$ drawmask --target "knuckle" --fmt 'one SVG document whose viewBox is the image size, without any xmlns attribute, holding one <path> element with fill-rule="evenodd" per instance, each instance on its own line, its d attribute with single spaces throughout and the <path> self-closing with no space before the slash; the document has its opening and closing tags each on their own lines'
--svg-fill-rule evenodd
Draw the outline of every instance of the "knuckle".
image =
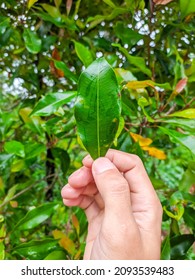
<svg viewBox="0 0 195 280">
<path fill-rule="evenodd" d="M 143 165 L 143 163 L 140 157 L 135 154 L 133 154 L 131 155 L 134 162 L 136 166 L 138 166 Z"/>
<path fill-rule="evenodd" d="M 126 192 L 130 191 L 129 190 L 129 186 L 126 180 L 124 180 L 126 179 L 122 177 L 120 178 L 121 177 L 117 178 L 115 177 L 114 179 L 114 177 L 110 180 L 110 184 L 112 189 L 111 188 L 111 193 L 117 193 L 115 194 L 119 193 L 118 194 Z"/>
</svg>

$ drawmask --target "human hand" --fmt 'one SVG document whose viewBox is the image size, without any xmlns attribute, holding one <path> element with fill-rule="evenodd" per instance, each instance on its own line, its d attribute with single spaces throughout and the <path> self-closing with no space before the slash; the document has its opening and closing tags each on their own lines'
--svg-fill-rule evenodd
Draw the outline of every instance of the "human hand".
<svg viewBox="0 0 195 280">
<path fill-rule="evenodd" d="M 83 159 L 83 166 L 69 177 L 68 184 L 64 187 L 61 192 L 64 204 L 68 206 L 78 206 L 85 210 L 88 221 L 88 231 L 84 259 L 95 259 L 99 260 L 104 259 L 160 259 L 161 237 L 162 207 L 148 176 L 142 162 L 138 156 L 111 149 L 107 153 L 105 157 L 99 158 L 94 161 L 89 155 Z"/>
</svg>

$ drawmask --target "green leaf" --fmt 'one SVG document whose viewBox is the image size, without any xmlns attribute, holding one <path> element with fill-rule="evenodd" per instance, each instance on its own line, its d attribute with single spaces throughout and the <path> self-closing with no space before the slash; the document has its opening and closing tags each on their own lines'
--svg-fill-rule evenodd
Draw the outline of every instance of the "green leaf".
<svg viewBox="0 0 195 280">
<path fill-rule="evenodd" d="M 12 155 L 14 154 L 2 154 L 4 153 L 0 154 L 0 171 L 4 170 L 6 167 L 10 166 L 10 165 L 12 161 L 14 156 Z"/>
<path fill-rule="evenodd" d="M 161 248 L 161 260 L 170 260 L 170 253 L 171 249 L 170 244 L 170 237 L 169 235 L 163 240 Z"/>
<path fill-rule="evenodd" d="M 186 254 L 190 247 L 191 247 L 195 240 L 195 236 L 192 234 L 185 234 L 183 235 L 175 236 L 170 239 L 171 249 L 171 260 L 178 260 L 185 259 Z"/>
<path fill-rule="evenodd" d="M 130 64 L 131 64 L 137 68 L 142 72 L 150 77 L 152 76 L 151 70 L 146 66 L 145 59 L 142 57 L 135 56 L 137 57 L 135 57 L 129 54 L 128 51 L 119 44 L 114 43 L 112 44 L 115 48 L 116 46 L 126 57 Z"/>
<path fill-rule="evenodd" d="M 8 17 L 0 16 L 0 35 L 4 35 L 5 32 L 8 26 L 9 28 L 10 25 L 10 18 Z"/>
<path fill-rule="evenodd" d="M 170 139 L 173 143 L 177 143 L 181 144 L 189 150 L 190 150 L 191 153 L 195 154 L 195 136 L 192 135 L 182 134 L 176 131 L 162 127 L 159 127 L 162 132 L 168 135 Z"/>
<path fill-rule="evenodd" d="M 78 42 L 74 41 L 75 49 L 77 55 L 84 65 L 84 66 L 88 67 L 93 61 L 93 57 L 92 54 L 89 49 L 82 44 Z"/>
<path fill-rule="evenodd" d="M 136 80 L 135 76 L 128 70 L 126 70 L 122 68 L 115 68 L 114 70 L 119 83 L 125 82 L 134 81 Z"/>
<path fill-rule="evenodd" d="M 3 203 L 4 203 L 10 200 L 11 198 L 12 200 L 12 198 L 15 194 L 17 187 L 17 185 L 12 186 L 10 189 L 9 189 L 7 194 L 3 201 Z"/>
<path fill-rule="evenodd" d="M 149 115 L 145 109 L 144 107 L 149 106 L 147 105 L 151 105 L 150 104 L 145 97 L 142 97 L 138 99 L 138 105 L 141 107 L 144 114 L 149 122 L 154 122 L 154 121 Z"/>
<path fill-rule="evenodd" d="M 61 92 L 57 93 L 50 93 L 43 97 L 37 104 L 30 115 L 43 116 L 48 116 L 56 112 L 60 106 L 61 106 L 68 103 L 69 102 L 76 96 L 76 92 Z"/>
<path fill-rule="evenodd" d="M 77 82 L 78 80 L 77 76 L 72 72 L 70 70 L 64 62 L 60 61 L 55 61 L 54 64 L 56 68 L 62 70 L 64 74 L 65 78 L 66 78 L 74 82 Z"/>
<path fill-rule="evenodd" d="M 60 148 L 56 147 L 54 148 L 52 148 L 52 153 L 54 157 L 59 159 L 60 163 L 61 169 L 64 175 L 65 175 L 69 167 L 70 163 L 70 158 L 68 152 Z"/>
<path fill-rule="evenodd" d="M 33 158 L 38 156 L 42 153 L 46 152 L 46 146 L 44 144 L 38 143 L 30 143 L 32 142 L 25 144 L 25 153 L 26 155 L 25 159 L 28 159 Z"/>
<path fill-rule="evenodd" d="M 185 222 L 187 226 L 194 230 L 195 230 L 195 210 L 191 207 L 186 206 L 185 209 L 185 211 L 183 217 Z"/>
<path fill-rule="evenodd" d="M 180 4 L 181 14 L 182 18 L 183 18 L 189 14 L 194 13 L 195 13 L 195 4 L 194 0 L 187 0 L 189 1 L 184 0 L 180 0 Z"/>
<path fill-rule="evenodd" d="M 123 117 L 120 117 L 119 124 L 117 132 L 115 136 L 114 143 L 115 146 L 117 146 L 117 145 L 118 141 L 117 143 L 118 138 L 120 135 L 125 125 L 125 122 Z"/>
<path fill-rule="evenodd" d="M 131 46 L 135 45 L 138 41 L 144 38 L 144 36 L 133 30 L 129 28 L 122 22 L 117 22 L 114 28 L 114 30 L 116 34 L 121 40 L 123 44 L 127 44 Z"/>
<path fill-rule="evenodd" d="M 25 169 L 26 167 L 25 160 L 23 159 L 14 159 L 14 160 L 11 166 L 11 171 L 12 173 L 21 171 Z"/>
<path fill-rule="evenodd" d="M 50 22 L 57 26 L 57 27 L 62 28 L 66 26 L 66 24 L 62 18 L 63 17 L 59 17 L 55 18 L 48 14 L 43 12 L 39 13 L 35 13 L 36 16 L 41 18 L 42 20 Z"/>
<path fill-rule="evenodd" d="M 75 116 L 77 123 L 78 134 L 83 144 L 87 150 L 94 159 L 101 156 L 104 156 L 114 140 L 116 135 L 119 123 L 121 107 L 120 100 L 118 93 L 119 88 L 115 74 L 112 68 L 104 58 L 99 58 L 90 65 L 80 76 L 78 90 L 78 98 L 75 107 Z"/>
<path fill-rule="evenodd" d="M 168 210 L 165 205 L 164 207 L 163 208 L 163 209 L 167 215 L 171 218 L 177 220 L 175 221 L 179 221 L 182 217 L 184 213 L 184 208 L 182 204 L 178 204 L 174 206 L 175 208 L 174 214 L 173 212 Z"/>
<path fill-rule="evenodd" d="M 67 253 L 66 255 L 65 251 L 60 250 L 56 251 L 58 250 L 54 251 L 47 255 L 44 259 L 45 260 L 66 260 L 67 258 Z"/>
<path fill-rule="evenodd" d="M 24 146 L 22 143 L 14 140 L 12 141 L 6 142 L 4 146 L 4 148 L 7 153 L 14 154 L 21 157 L 25 157 Z"/>
<path fill-rule="evenodd" d="M 194 184 L 195 180 L 195 162 L 193 161 L 191 162 L 189 162 L 188 167 L 183 175 L 182 179 L 181 180 L 179 183 L 179 189 L 183 191 L 189 192 L 190 189 L 193 184 Z"/>
<path fill-rule="evenodd" d="M 195 132 L 195 121 L 191 119 L 177 118 L 169 118 L 171 119 L 165 118 L 167 119 L 162 119 L 162 122 L 168 123 L 172 125 L 172 126 L 181 127 L 186 130 L 190 132 Z M 160 119 L 159 121 L 161 121 Z"/>
<path fill-rule="evenodd" d="M 114 9 L 115 7 L 116 9 L 116 5 L 110 0 L 103 0 L 107 5 Z"/>
<path fill-rule="evenodd" d="M 37 1 L 38 3 L 38 0 L 28 0 L 28 5 L 27 6 L 29 10 Z"/>
<path fill-rule="evenodd" d="M 93 28 L 103 21 L 110 21 L 116 18 L 118 15 L 123 14 L 129 12 L 129 10 L 125 8 L 117 7 L 113 9 L 112 9 L 111 13 L 106 15 L 97 15 L 94 17 L 89 17 L 87 20 L 87 22 L 90 22 L 89 26 L 89 30 Z"/>
<path fill-rule="evenodd" d="M 191 119 L 195 118 L 195 109 L 187 109 L 182 111 L 176 112 L 174 113 L 169 115 L 169 117 L 180 117 L 184 118 Z"/>
<path fill-rule="evenodd" d="M 15 227 L 15 230 L 28 230 L 34 228 L 39 225 L 51 216 L 51 214 L 55 211 L 58 206 L 56 203 L 47 203 L 43 205 L 31 210 L 27 213 L 25 217 L 20 220 Z"/>
<path fill-rule="evenodd" d="M 0 260 L 4 260 L 5 256 L 5 247 L 3 242 L 1 240 L 0 243 Z"/>
<path fill-rule="evenodd" d="M 29 128 L 34 132 L 40 134 L 40 136 L 43 132 L 43 129 L 41 125 L 43 124 L 43 122 L 40 117 L 36 116 L 30 116 L 31 112 L 32 114 L 32 109 L 28 107 L 24 107 L 19 110 L 19 114 L 23 121 L 26 125 Z"/>
<path fill-rule="evenodd" d="M 62 16 L 61 15 L 59 9 L 57 7 L 47 4 L 41 4 L 41 5 L 45 10 L 46 11 L 47 11 L 50 16 L 54 18 L 58 18 Z"/>
<path fill-rule="evenodd" d="M 23 37 L 25 44 L 26 47 L 29 52 L 35 54 L 39 53 L 41 49 L 42 43 L 41 39 L 39 38 L 37 34 L 29 29 L 25 29 L 23 33 Z"/>
<path fill-rule="evenodd" d="M 54 239 L 49 238 L 47 239 L 41 240 L 35 241 L 37 240 L 32 240 L 28 242 L 24 243 L 13 248 L 13 254 L 15 254 L 19 255 L 23 258 L 30 260 L 41 260 L 45 258 L 49 253 L 55 250 L 58 246 L 58 240 L 54 240 Z"/>
</svg>

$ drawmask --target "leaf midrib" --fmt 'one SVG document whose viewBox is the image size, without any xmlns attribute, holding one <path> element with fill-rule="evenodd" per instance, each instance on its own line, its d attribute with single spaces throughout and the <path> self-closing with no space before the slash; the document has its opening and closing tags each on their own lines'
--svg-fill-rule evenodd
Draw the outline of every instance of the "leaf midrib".
<svg viewBox="0 0 195 280">
<path fill-rule="evenodd" d="M 100 102 L 99 97 L 100 99 L 99 92 L 99 79 L 100 71 L 99 66 L 100 66 L 98 62 L 98 70 L 97 85 L 97 95 L 96 93 L 97 99 L 97 119 L 96 117 L 97 123 L 97 143 L 98 157 L 100 157 L 100 133 L 99 114 L 100 110 L 99 105 L 100 107 Z"/>
</svg>

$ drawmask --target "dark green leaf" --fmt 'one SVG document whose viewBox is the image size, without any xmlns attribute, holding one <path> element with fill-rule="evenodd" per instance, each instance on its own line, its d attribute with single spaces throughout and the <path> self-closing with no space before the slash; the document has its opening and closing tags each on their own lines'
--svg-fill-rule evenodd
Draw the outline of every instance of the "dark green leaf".
<svg viewBox="0 0 195 280">
<path fill-rule="evenodd" d="M 170 239 L 171 249 L 171 259 L 174 260 L 185 259 L 186 255 L 187 252 L 194 242 L 195 240 L 195 236 L 191 234 L 185 234 L 183 235 L 175 236 Z"/>
<path fill-rule="evenodd" d="M 28 230 L 33 228 L 39 225 L 47 219 L 48 219 L 58 206 L 56 203 L 47 203 L 43 205 L 31 210 L 27 213 L 25 217 L 20 220 L 15 227 L 15 230 Z"/>
<path fill-rule="evenodd" d="M 187 206 L 186 205 L 185 210 L 183 217 L 186 224 L 188 226 L 192 229 L 195 230 L 195 210 L 192 208 Z"/>
<path fill-rule="evenodd" d="M 61 92 L 57 93 L 52 93 L 48 94 L 41 99 L 37 104 L 30 115 L 43 116 L 48 116 L 52 114 L 57 111 L 59 107 L 69 102 L 76 96 L 76 92 Z"/>
<path fill-rule="evenodd" d="M 182 195 L 184 199 L 185 199 L 188 204 L 189 202 L 195 205 L 195 195 L 188 193 L 186 193 L 182 192 Z"/>
<path fill-rule="evenodd" d="M 68 152 L 57 147 L 56 148 L 52 148 L 52 153 L 54 156 L 54 157 L 59 159 L 60 160 L 60 164 L 63 174 L 65 175 L 69 167 L 70 163 L 70 158 L 68 153 L 66 153 Z"/>
<path fill-rule="evenodd" d="M 3 35 L 6 30 L 6 28 L 10 26 L 10 18 L 8 17 L 0 16 L 0 35 Z"/>
<path fill-rule="evenodd" d="M 94 159 L 101 156 L 104 156 L 114 140 L 118 128 L 120 116 L 120 99 L 118 95 L 118 85 L 114 71 L 104 58 L 100 58 L 93 62 L 80 76 L 78 90 L 78 98 L 75 107 L 75 117 L 77 122 L 78 134 L 84 146 Z"/>
<path fill-rule="evenodd" d="M 23 37 L 25 44 L 26 47 L 29 52 L 35 54 L 39 52 L 40 52 L 42 43 L 41 39 L 39 38 L 37 34 L 29 29 L 25 29 L 23 33 Z"/>
<path fill-rule="evenodd" d="M 131 46 L 135 45 L 139 40 L 143 39 L 144 36 L 133 30 L 129 28 L 122 22 L 117 22 L 116 27 L 115 25 L 114 30 L 117 36 L 122 40 L 123 44 L 127 44 Z"/>
<path fill-rule="evenodd" d="M 13 29 L 11 28 L 7 28 L 3 35 L 0 36 L 0 46 L 6 46 L 4 45 L 8 44 L 9 41 L 11 36 L 12 36 L 13 32 Z"/>
<path fill-rule="evenodd" d="M 58 247 L 57 242 L 58 244 L 58 240 L 56 240 L 48 238 L 49 239 L 39 240 L 40 241 L 33 240 L 26 243 L 24 243 L 13 248 L 13 254 L 15 254 L 19 255 L 23 258 L 30 260 L 40 260 L 44 259 L 47 255 Z"/>
</svg>

